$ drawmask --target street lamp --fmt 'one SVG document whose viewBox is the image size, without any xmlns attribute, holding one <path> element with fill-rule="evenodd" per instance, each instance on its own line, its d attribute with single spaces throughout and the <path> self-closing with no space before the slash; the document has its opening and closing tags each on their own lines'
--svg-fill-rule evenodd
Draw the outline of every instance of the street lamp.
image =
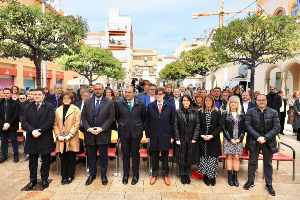
<svg viewBox="0 0 300 200">
<path fill-rule="evenodd" d="M 144 62 L 147 62 L 148 61 L 148 57 L 146 55 L 144 58 Z"/>
<path fill-rule="evenodd" d="M 138 71 L 139 69 L 139 65 L 135 65 L 135 70 Z"/>
</svg>

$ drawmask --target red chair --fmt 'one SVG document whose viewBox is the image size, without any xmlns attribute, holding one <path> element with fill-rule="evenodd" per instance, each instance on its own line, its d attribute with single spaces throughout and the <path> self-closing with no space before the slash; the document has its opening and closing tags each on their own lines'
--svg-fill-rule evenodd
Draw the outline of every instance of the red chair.
<svg viewBox="0 0 300 200">
<path fill-rule="evenodd" d="M 112 157 L 116 158 L 116 170 L 115 174 L 116 172 L 115 177 L 118 173 L 119 161 L 119 145 L 120 139 L 118 139 L 116 145 L 116 147 L 114 148 L 108 148 L 108 157 Z M 98 149 L 97 153 L 97 157 L 100 157 L 100 154 Z"/>
<path fill-rule="evenodd" d="M 80 153 L 81 154 L 76 154 L 76 157 L 79 158 L 86 158 L 86 173 L 88 176 L 87 168 L 88 158 L 87 157 L 86 150 L 84 147 L 84 152 Z"/>
<path fill-rule="evenodd" d="M 25 131 L 21 130 L 18 130 L 17 133 L 17 139 L 19 144 L 23 144 L 24 146 L 25 139 L 23 133 Z M 11 143 L 11 139 L 9 138 L 8 137 L 8 142 Z"/>
<path fill-rule="evenodd" d="M 278 152 L 274 154 L 273 155 L 272 161 L 273 160 L 277 161 L 277 171 L 279 168 L 279 161 L 292 161 L 293 163 L 293 180 L 295 180 L 295 158 L 296 160 L 295 150 L 289 145 L 285 143 L 281 142 L 279 142 L 278 144 L 278 148 L 280 151 L 280 144 L 281 144 L 289 148 L 293 151 L 293 157 L 288 156 L 283 154 L 279 152 Z M 263 159 L 263 155 L 260 155 L 261 159 Z M 263 177 L 264 179 L 264 176 Z"/>
</svg>

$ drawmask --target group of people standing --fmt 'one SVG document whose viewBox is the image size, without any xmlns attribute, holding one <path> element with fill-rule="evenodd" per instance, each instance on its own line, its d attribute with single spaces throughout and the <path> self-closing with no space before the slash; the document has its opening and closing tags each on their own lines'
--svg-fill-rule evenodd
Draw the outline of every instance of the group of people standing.
<svg viewBox="0 0 300 200">
<path fill-rule="evenodd" d="M 130 163 L 131 156 L 133 177 L 130 184 L 135 185 L 139 182 L 140 148 L 141 139 L 145 130 L 146 139 L 150 146 L 150 155 L 152 159 L 152 177 L 149 181 L 151 185 L 155 184 L 159 173 L 159 161 L 161 156 L 162 166 L 162 176 L 166 185 L 170 185 L 168 158 L 170 148 L 174 149 L 173 162 L 179 164 L 182 184 L 191 184 L 191 165 L 197 165 L 197 171 L 204 176 L 205 185 L 215 185 L 218 169 L 218 159 L 222 154 L 222 149 L 226 157 L 226 162 L 228 173 L 228 184 L 232 186 L 238 186 L 239 156 L 243 154 L 243 140 L 247 131 L 246 147 L 250 153 L 250 160 L 248 166 L 248 180 L 243 188 L 247 190 L 254 186 L 255 172 L 259 154 L 262 150 L 264 157 L 264 173 L 266 180 L 266 188 L 271 195 L 276 195 L 272 185 L 272 155 L 277 152 L 276 136 L 280 131 L 279 113 L 282 105 L 278 94 L 274 95 L 270 91 L 270 95 L 257 94 L 256 99 L 256 104 L 250 102 L 250 97 L 248 91 L 238 95 L 231 95 L 217 87 L 208 95 L 206 90 L 196 89 L 191 86 L 187 89 L 183 86 L 173 89 L 169 83 L 165 88 L 159 88 L 155 85 L 142 85 L 140 93 L 136 94 L 135 86 L 128 86 L 125 91 L 125 97 L 121 98 L 118 93 L 98 83 L 88 87 L 88 91 L 80 89 L 80 97 L 76 96 L 71 87 L 66 92 L 62 92 L 62 85 L 55 85 L 54 92 L 46 97 L 43 88 L 32 91 L 32 98 L 21 108 L 11 99 L 12 90 L 8 88 L 4 89 L 4 99 L 0 103 L 1 110 L 0 123 L 3 127 L 2 131 L 14 141 L 10 133 L 19 130 L 16 126 L 20 119 L 23 130 L 27 132 L 24 153 L 29 159 L 30 182 L 26 190 L 31 190 L 37 183 L 37 176 L 38 156 L 42 158 L 41 173 L 43 188 L 50 186 L 48 182 L 51 154 L 54 150 L 59 154 L 61 161 L 61 184 L 70 184 L 75 177 L 76 165 L 76 152 L 79 152 L 83 145 L 80 141 L 78 130 L 84 131 L 84 144 L 87 153 L 89 165 L 89 175 L 85 185 L 90 185 L 96 177 L 97 171 L 97 151 L 99 151 L 100 157 L 101 180 L 103 185 L 107 185 L 108 146 L 111 142 L 111 129 L 118 130 L 118 136 L 121 142 L 124 175 L 122 180 L 123 184 L 127 184 L 129 179 Z M 2 143 L 2 157 L 0 162 L 4 162 L 7 157 L 7 145 Z M 223 150 L 220 135 L 223 131 Z M 293 105 L 300 106 L 298 98 Z M 17 152 L 14 146 L 14 157 L 18 156 Z M 21 112 L 23 117 L 18 119 Z M 4 133 L 0 135 L 5 139 Z"/>
</svg>

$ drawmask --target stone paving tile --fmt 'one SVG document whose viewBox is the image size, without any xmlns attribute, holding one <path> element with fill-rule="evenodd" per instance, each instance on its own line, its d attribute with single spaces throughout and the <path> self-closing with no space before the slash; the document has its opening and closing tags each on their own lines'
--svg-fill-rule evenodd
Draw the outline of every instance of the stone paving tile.
<svg viewBox="0 0 300 200">
<path fill-rule="evenodd" d="M 12 179 L 6 178 L 8 179 L 4 179 L 0 181 L 0 193 L 2 190 L 6 190 L 18 181 L 18 179 Z"/>
<path fill-rule="evenodd" d="M 126 200 L 154 200 L 161 199 L 161 193 L 159 192 L 153 192 L 149 193 L 141 192 L 126 192 L 125 197 Z"/>
<path fill-rule="evenodd" d="M 18 171 L 14 171 L 2 170 L 4 171 L 0 171 L 1 177 L 0 175 L 0 180 L 5 179 L 9 177 Z"/>
<path fill-rule="evenodd" d="M 87 199 L 92 200 L 120 200 L 125 199 L 125 192 L 98 192 L 92 191 L 88 197 Z"/>
<path fill-rule="evenodd" d="M 31 192 L 23 191 L 13 199 L 18 200 L 47 200 L 51 198 L 55 193 L 55 191 L 35 191 Z"/>
<path fill-rule="evenodd" d="M 175 200 L 173 199 L 198 199 L 198 197 L 196 193 L 184 192 L 161 192 L 161 195 L 163 200 L 171 199 Z"/>
<path fill-rule="evenodd" d="M 197 193 L 199 199 L 204 200 L 232 200 L 236 199 L 232 196 L 234 195 L 228 194 L 212 194 L 214 193 L 210 194 L 206 193 L 207 194 L 203 193 Z"/>
<path fill-rule="evenodd" d="M 259 200 L 270 200 L 272 199 L 270 195 L 258 194 L 233 194 L 234 198 L 240 200 L 254 200 L 252 199 Z"/>
<path fill-rule="evenodd" d="M 0 191 L 0 200 L 11 200 L 15 198 L 19 193 L 20 193 L 22 192 L 17 190 L 13 192 L 11 191 Z"/>
<path fill-rule="evenodd" d="M 20 179 L 24 180 L 22 179 L 27 179 L 29 183 L 30 178 L 29 180 L 29 171 L 25 171 L 21 170 L 23 171 L 18 171 L 12 174 L 9 178 L 10 179 Z M 39 170 L 38 173 L 38 180 L 40 176 L 39 175 Z"/>
<path fill-rule="evenodd" d="M 300 184 L 273 184 L 274 189 L 276 192 L 276 194 L 281 195 L 281 194 L 284 195 L 292 195 L 300 197 Z M 283 193 L 278 193 L 279 191 Z"/>
<path fill-rule="evenodd" d="M 22 179 L 24 180 L 20 180 L 16 182 L 6 190 L 13 192 L 11 191 L 21 191 L 21 189 L 25 187 L 29 182 L 29 179 L 25 180 L 27 179 Z"/>
<path fill-rule="evenodd" d="M 287 200 L 298 200 L 299 199 L 299 195 L 295 196 L 289 195 L 275 195 L 277 196 L 272 196 L 270 197 L 274 200 L 284 200 L 282 199 Z"/>
<path fill-rule="evenodd" d="M 143 180 L 139 180 L 139 182 L 135 185 L 131 185 L 131 180 L 130 178 L 127 185 L 124 185 L 122 182 L 122 180 L 113 180 L 111 186 L 109 190 L 111 192 L 131 192 L 129 191 L 136 192 L 143 192 L 144 190 L 144 182 Z"/>
<path fill-rule="evenodd" d="M 90 194 L 89 190 L 88 192 L 80 192 L 74 191 L 76 192 L 72 191 L 73 192 L 65 191 L 56 191 L 56 193 L 49 199 L 52 200 L 76 200 L 87 199 Z"/>
</svg>

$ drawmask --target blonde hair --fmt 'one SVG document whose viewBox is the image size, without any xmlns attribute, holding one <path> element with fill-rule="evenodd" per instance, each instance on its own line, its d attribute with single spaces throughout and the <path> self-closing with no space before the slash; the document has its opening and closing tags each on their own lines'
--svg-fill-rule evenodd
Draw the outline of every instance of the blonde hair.
<svg viewBox="0 0 300 200">
<path fill-rule="evenodd" d="M 191 98 L 191 92 L 188 90 L 187 89 L 184 93 L 184 95 L 189 95 Z"/>
<path fill-rule="evenodd" d="M 227 104 L 226 108 L 227 112 L 230 112 L 231 111 L 230 107 L 230 103 L 233 102 L 237 102 L 237 113 L 240 114 L 241 114 L 241 107 L 240 98 L 237 96 L 234 95 L 230 97 Z"/>
<path fill-rule="evenodd" d="M 215 110 L 218 111 L 218 107 L 217 109 L 214 98 L 212 95 L 209 94 L 205 96 L 203 100 L 203 106 L 200 108 L 203 114 L 206 108 L 205 101 L 206 98 L 210 98 L 212 101 L 211 112 Z"/>
</svg>

